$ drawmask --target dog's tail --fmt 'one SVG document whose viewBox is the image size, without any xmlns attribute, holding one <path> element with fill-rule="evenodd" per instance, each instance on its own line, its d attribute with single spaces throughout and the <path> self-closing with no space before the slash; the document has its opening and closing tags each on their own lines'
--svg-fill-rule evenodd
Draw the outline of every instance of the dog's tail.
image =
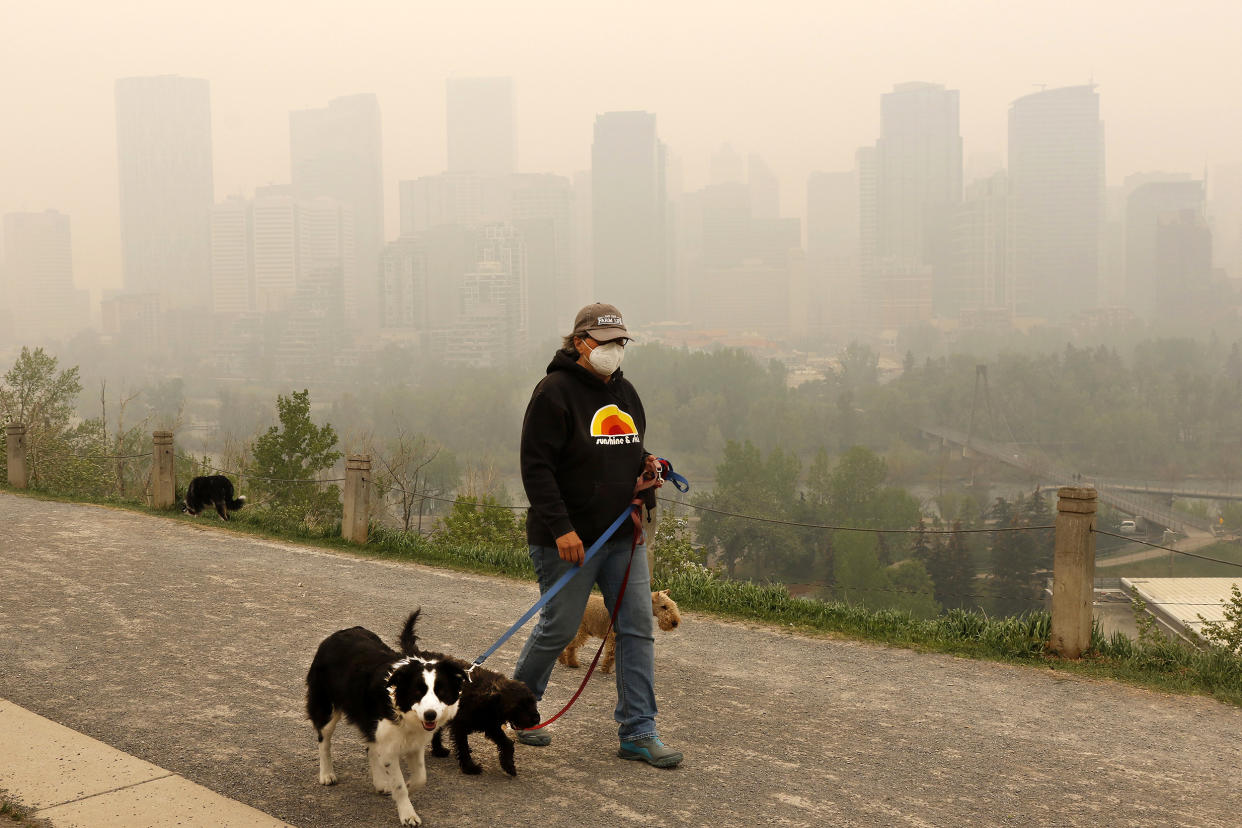
<svg viewBox="0 0 1242 828">
<path fill-rule="evenodd" d="M 230 511 L 236 511 L 241 509 L 245 504 L 246 500 L 246 496 L 240 496 L 235 499 L 228 501 L 227 506 Z"/>
<path fill-rule="evenodd" d="M 414 631 L 415 626 L 421 612 L 421 608 L 411 613 L 404 624 L 399 637 L 399 641 L 400 649 L 404 654 L 414 656 L 419 655 L 420 651 L 417 645 L 418 638 Z"/>
</svg>

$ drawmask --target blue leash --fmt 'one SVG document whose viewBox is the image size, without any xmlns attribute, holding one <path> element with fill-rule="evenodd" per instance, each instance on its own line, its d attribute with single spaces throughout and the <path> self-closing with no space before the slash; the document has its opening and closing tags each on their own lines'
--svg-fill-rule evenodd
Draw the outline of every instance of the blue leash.
<svg viewBox="0 0 1242 828">
<path fill-rule="evenodd" d="M 489 648 L 479 657 L 474 660 L 473 666 L 479 666 L 510 638 L 562 589 L 600 549 L 607 539 L 611 537 L 629 517 L 636 507 L 630 504 L 600 536 L 585 553 L 583 565 L 570 568 L 550 587 L 532 607 L 528 610 Z"/>
</svg>

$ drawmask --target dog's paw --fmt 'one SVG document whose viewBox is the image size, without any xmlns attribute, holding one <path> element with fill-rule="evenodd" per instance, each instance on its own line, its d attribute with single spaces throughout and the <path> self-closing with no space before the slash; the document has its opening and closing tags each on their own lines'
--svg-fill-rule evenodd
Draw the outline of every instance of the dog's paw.
<svg viewBox="0 0 1242 828">
<path fill-rule="evenodd" d="M 446 747 L 433 745 L 431 752 L 433 756 L 441 758 L 447 757 L 450 755 L 450 751 Z"/>
<path fill-rule="evenodd" d="M 482 766 L 477 763 L 472 762 L 468 764 L 462 764 L 461 769 L 464 774 L 471 775 L 477 775 L 481 774 L 483 770 Z"/>
<path fill-rule="evenodd" d="M 516 776 L 517 774 L 515 764 L 511 761 L 506 763 L 502 761 L 501 764 L 502 769 L 510 776 Z"/>
<path fill-rule="evenodd" d="M 401 825 L 412 826 L 420 826 L 422 821 L 412 805 L 407 802 L 401 803 L 398 807 L 398 813 Z"/>
<path fill-rule="evenodd" d="M 318 779 L 319 784 L 327 786 L 333 785 L 337 783 L 338 779 L 334 772 L 328 772 L 320 771 Z"/>
</svg>

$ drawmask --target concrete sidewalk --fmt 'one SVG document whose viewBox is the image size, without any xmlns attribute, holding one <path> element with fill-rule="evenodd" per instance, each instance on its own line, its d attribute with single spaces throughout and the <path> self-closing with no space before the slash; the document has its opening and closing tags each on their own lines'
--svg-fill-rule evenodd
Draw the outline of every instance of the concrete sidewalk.
<svg viewBox="0 0 1242 828">
<path fill-rule="evenodd" d="M 4 699 L 0 701 L 0 790 L 33 812 L 31 816 L 57 826 L 92 828 L 138 828 L 231 826 L 261 828 L 289 825 L 257 810 L 221 795 L 162 768 L 132 756 L 33 713 Z"/>
</svg>

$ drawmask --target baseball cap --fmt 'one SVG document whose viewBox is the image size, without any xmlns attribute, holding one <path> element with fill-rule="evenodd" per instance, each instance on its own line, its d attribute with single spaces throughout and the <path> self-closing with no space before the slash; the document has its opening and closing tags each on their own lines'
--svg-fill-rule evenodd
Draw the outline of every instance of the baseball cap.
<svg viewBox="0 0 1242 828">
<path fill-rule="evenodd" d="M 620 312 L 614 305 L 603 303 L 593 303 L 582 308 L 577 314 L 574 325 L 574 333 L 584 332 L 599 342 L 607 342 L 622 338 L 631 339 Z"/>
</svg>

